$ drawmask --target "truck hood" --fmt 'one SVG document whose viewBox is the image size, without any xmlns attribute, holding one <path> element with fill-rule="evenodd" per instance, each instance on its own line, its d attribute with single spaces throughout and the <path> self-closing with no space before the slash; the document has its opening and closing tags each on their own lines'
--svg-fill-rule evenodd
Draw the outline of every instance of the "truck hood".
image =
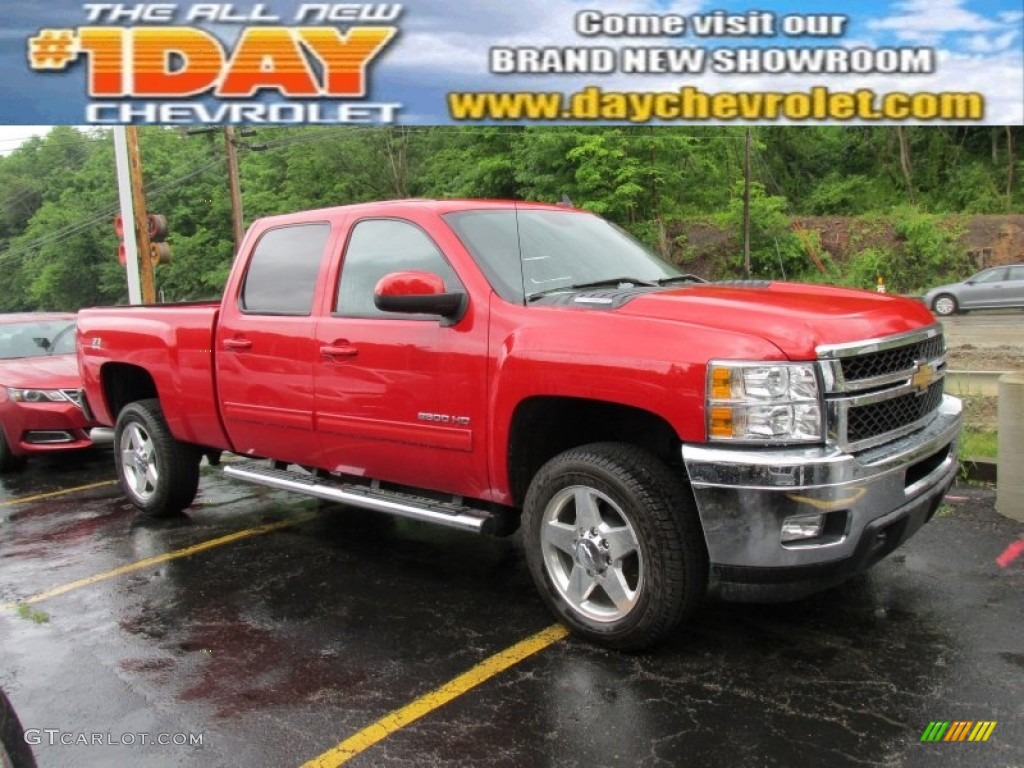
<svg viewBox="0 0 1024 768">
<path fill-rule="evenodd" d="M 0 385 L 19 388 L 56 389 L 76 389 L 81 387 L 81 379 L 75 354 L 12 359 L 0 361 Z"/>
<path fill-rule="evenodd" d="M 639 295 L 617 310 L 624 314 L 688 323 L 692 325 L 757 336 L 775 345 L 793 360 L 815 359 L 817 346 L 876 339 L 914 330 L 934 324 L 936 319 L 921 302 L 864 291 L 794 283 L 749 281 L 741 283 L 707 283 Z"/>
</svg>

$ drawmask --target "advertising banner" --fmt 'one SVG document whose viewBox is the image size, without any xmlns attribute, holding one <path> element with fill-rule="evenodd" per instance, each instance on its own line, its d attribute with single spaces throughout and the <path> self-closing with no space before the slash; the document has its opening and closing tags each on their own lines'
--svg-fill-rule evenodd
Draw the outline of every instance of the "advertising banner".
<svg viewBox="0 0 1024 768">
<path fill-rule="evenodd" d="M 89 3 L 76 0 L 9 3 L 0 56 L 0 123 L 14 125 L 217 124 L 421 125 L 610 124 L 635 125 L 806 124 L 1006 125 L 1024 123 L 1024 13 L 1019 0 L 870 0 L 855 4 L 801 0 L 770 0 L 754 3 L 712 0 L 531 0 L 408 0 L 402 3 L 242 2 Z"/>
</svg>

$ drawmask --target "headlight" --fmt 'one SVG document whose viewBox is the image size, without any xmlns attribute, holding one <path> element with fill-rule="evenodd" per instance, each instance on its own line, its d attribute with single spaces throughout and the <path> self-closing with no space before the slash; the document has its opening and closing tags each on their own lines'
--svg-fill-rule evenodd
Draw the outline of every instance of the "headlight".
<svg viewBox="0 0 1024 768">
<path fill-rule="evenodd" d="M 759 363 L 712 361 L 708 368 L 707 391 L 708 437 L 712 440 L 748 442 L 819 442 L 823 436 L 822 408 L 815 365 L 811 363 Z"/>
<path fill-rule="evenodd" d="M 63 391 L 59 390 L 29 389 L 8 388 L 7 391 L 11 400 L 18 402 L 37 403 L 50 401 L 51 402 L 73 402 Z"/>
</svg>

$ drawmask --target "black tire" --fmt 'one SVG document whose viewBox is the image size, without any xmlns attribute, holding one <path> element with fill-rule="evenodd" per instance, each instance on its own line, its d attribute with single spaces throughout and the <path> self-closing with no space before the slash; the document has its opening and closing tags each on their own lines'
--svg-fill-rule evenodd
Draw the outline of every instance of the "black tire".
<svg viewBox="0 0 1024 768">
<path fill-rule="evenodd" d="M 2 425 L 0 425 L 0 473 L 6 473 L 24 468 L 26 462 L 24 457 L 19 457 L 14 455 L 7 440 L 6 433 Z"/>
<path fill-rule="evenodd" d="M 615 443 L 597 443 L 569 450 L 548 461 L 533 478 L 525 501 L 523 517 L 524 546 L 531 575 L 544 600 L 559 620 L 580 636 L 607 647 L 635 651 L 648 649 L 664 640 L 698 609 L 707 588 L 708 559 L 692 495 L 680 477 L 654 456 L 634 446 Z"/>
<path fill-rule="evenodd" d="M 932 310 L 936 315 L 945 317 L 957 314 L 959 311 L 959 305 L 957 299 L 953 296 L 949 294 L 941 294 L 932 301 Z"/>
<path fill-rule="evenodd" d="M 5 694 L 0 689 L 0 766 L 14 768 L 36 768 L 36 763 L 30 748 L 24 739 L 24 730 L 13 708 Z"/>
<path fill-rule="evenodd" d="M 157 398 L 131 402 L 121 410 L 116 423 L 114 437 L 114 454 L 118 480 L 125 495 L 145 514 L 152 517 L 168 517 L 178 514 L 193 502 L 198 488 L 200 452 L 193 446 L 178 441 L 171 435 Z"/>
</svg>

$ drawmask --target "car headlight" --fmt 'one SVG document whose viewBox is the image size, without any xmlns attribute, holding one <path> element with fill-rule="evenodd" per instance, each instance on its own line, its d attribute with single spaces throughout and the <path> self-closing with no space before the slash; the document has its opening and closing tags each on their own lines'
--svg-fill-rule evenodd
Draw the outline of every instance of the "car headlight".
<svg viewBox="0 0 1024 768">
<path fill-rule="evenodd" d="M 707 382 L 707 427 L 709 439 L 719 441 L 792 443 L 797 442 L 817 442 L 823 439 L 822 407 L 815 363 L 768 363 L 713 361 L 709 364 Z"/>
<path fill-rule="evenodd" d="M 17 402 L 37 403 L 46 402 L 74 402 L 61 390 L 29 389 L 9 388 L 7 390 L 10 399 Z"/>
</svg>

